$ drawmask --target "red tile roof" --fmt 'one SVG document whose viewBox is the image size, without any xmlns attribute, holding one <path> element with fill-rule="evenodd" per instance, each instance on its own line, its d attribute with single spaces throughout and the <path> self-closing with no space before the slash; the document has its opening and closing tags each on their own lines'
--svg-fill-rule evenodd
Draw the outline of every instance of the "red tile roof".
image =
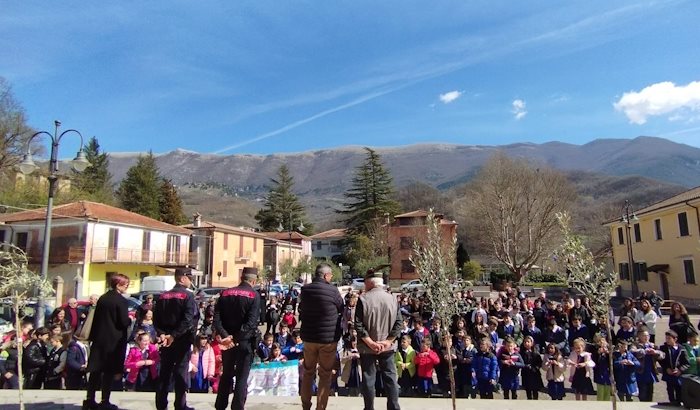
<svg viewBox="0 0 700 410">
<path fill-rule="evenodd" d="M 182 227 L 188 229 L 192 230 L 201 229 L 211 229 L 217 231 L 222 231 L 236 234 L 249 236 L 254 237 L 263 238 L 267 236 L 262 234 L 262 233 L 241 227 L 236 227 L 216 222 L 202 220 L 199 227 L 195 227 L 194 224 L 190 224 L 182 225 Z"/>
<path fill-rule="evenodd" d="M 347 236 L 346 229 L 342 228 L 334 228 L 311 236 L 311 239 L 317 240 L 319 239 L 338 238 L 342 238 Z"/>
<path fill-rule="evenodd" d="M 289 232 L 285 231 L 280 232 L 259 232 L 264 236 L 270 238 L 276 239 L 278 240 L 289 241 L 290 237 Z M 292 240 L 311 240 L 311 238 L 298 232 L 293 231 L 291 236 Z"/>
<path fill-rule="evenodd" d="M 52 219 L 84 219 L 95 222 L 102 221 L 144 227 L 156 230 L 187 235 L 191 234 L 190 230 L 163 222 L 135 213 L 101 203 L 86 201 L 79 201 L 53 207 L 52 214 Z M 0 222 L 4 222 L 8 224 L 19 222 L 38 221 L 42 221 L 46 219 L 46 208 L 38 209 L 0 215 Z"/>
<path fill-rule="evenodd" d="M 402 214 L 394 216 L 394 218 L 406 218 L 423 217 L 427 217 L 429 212 L 424 210 L 420 209 L 418 210 L 417 210 Z M 443 217 L 443 214 L 435 212 L 435 216 L 441 218 Z"/>
</svg>

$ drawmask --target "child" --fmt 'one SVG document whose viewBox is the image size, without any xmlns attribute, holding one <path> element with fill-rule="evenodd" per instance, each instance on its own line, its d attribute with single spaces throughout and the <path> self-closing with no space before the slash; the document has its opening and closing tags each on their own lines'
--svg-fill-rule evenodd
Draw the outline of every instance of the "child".
<svg viewBox="0 0 700 410">
<path fill-rule="evenodd" d="M 62 342 L 62 337 L 54 335 L 50 337 L 49 342 L 52 349 L 49 355 L 46 372 L 46 378 L 44 384 L 45 389 L 63 389 L 63 373 L 65 369 L 67 354 Z"/>
<path fill-rule="evenodd" d="M 596 363 L 592 361 L 590 353 L 585 351 L 586 343 L 584 339 L 579 338 L 573 341 L 572 350 L 568 360 L 570 372 L 569 379 L 576 396 L 576 400 L 581 400 L 586 401 L 589 394 L 593 394 L 592 378 L 593 369 Z"/>
<path fill-rule="evenodd" d="M 650 341 L 650 333 L 643 327 L 637 332 L 638 344 L 630 349 L 636 356 L 640 363 L 640 367 L 636 376 L 640 402 L 651 402 L 653 399 L 653 385 L 659 381 L 656 371 L 656 362 L 662 356 L 662 352 L 655 348 L 654 344 Z"/>
<path fill-rule="evenodd" d="M 289 328 L 286 323 L 282 322 L 279 326 L 279 331 L 274 338 L 274 342 L 278 344 L 283 348 L 287 347 L 292 343 L 291 336 L 289 332 Z"/>
<path fill-rule="evenodd" d="M 610 401 L 611 393 L 611 377 L 609 357 L 610 353 L 608 344 L 606 339 L 598 335 L 595 338 L 596 348 L 591 355 L 592 359 L 596 364 L 594 368 L 594 382 L 596 383 L 597 401 Z"/>
<path fill-rule="evenodd" d="M 630 317 L 624 316 L 619 320 L 621 327 L 618 331 L 615 336 L 615 341 L 624 340 L 633 342 L 636 338 L 636 330 L 634 326 L 633 321 Z"/>
<path fill-rule="evenodd" d="M 74 337 L 73 337 L 67 348 L 67 350 L 65 384 L 66 389 L 71 390 L 80 390 L 86 388 L 87 348 L 81 341 Z"/>
<path fill-rule="evenodd" d="M 539 390 L 544 387 L 541 374 L 542 361 L 542 357 L 537 350 L 533 336 L 525 336 L 520 350 L 520 354 L 523 360 L 524 366 L 522 370 L 522 382 L 528 400 L 538 400 Z"/>
<path fill-rule="evenodd" d="M 683 345 L 687 353 L 688 358 L 689 362 L 689 367 L 685 373 L 693 375 L 700 376 L 700 344 L 698 334 L 694 329 L 689 329 L 688 334 L 688 342 Z"/>
<path fill-rule="evenodd" d="M 190 358 L 190 363 L 189 367 L 190 375 L 190 392 L 197 393 L 208 393 L 212 381 L 215 375 L 216 360 L 213 348 L 210 345 L 207 335 L 200 335 L 196 338 Z"/>
<path fill-rule="evenodd" d="M 282 354 L 282 350 L 280 345 L 276 343 L 273 343 L 271 347 L 269 356 L 267 357 L 265 361 L 268 362 L 285 362 L 288 360 L 286 356 Z"/>
<path fill-rule="evenodd" d="M 294 330 L 292 333 L 292 344 L 282 348 L 282 353 L 290 360 L 299 360 L 303 355 L 303 351 L 304 345 L 298 330 Z"/>
<path fill-rule="evenodd" d="M 632 395 L 638 395 L 638 391 L 636 379 L 636 369 L 640 367 L 640 364 L 636 357 L 628 349 L 628 342 L 625 340 L 618 340 L 618 351 L 614 353 L 613 357 L 614 361 L 614 373 L 616 384 L 617 393 L 620 401 L 632 401 Z"/>
<path fill-rule="evenodd" d="M 125 369 L 128 373 L 126 378 L 128 389 L 136 391 L 154 391 L 156 386 L 156 381 L 158 377 L 159 353 L 157 346 L 151 343 L 150 337 L 148 333 L 140 333 L 136 338 L 136 345 L 131 348 L 125 360 Z"/>
<path fill-rule="evenodd" d="M 267 306 L 265 315 L 266 329 L 266 333 L 272 333 L 277 326 L 280 320 L 280 316 L 279 309 L 276 296 L 272 296 Z"/>
<path fill-rule="evenodd" d="M 500 348 L 500 336 L 497 330 L 499 325 L 499 321 L 495 318 L 490 318 L 488 322 L 488 333 L 489 339 L 491 346 L 492 352 L 496 352 L 496 349 Z"/>
<path fill-rule="evenodd" d="M 663 372 L 662 380 L 666 382 L 669 401 L 675 406 L 680 406 L 681 398 L 681 374 L 689 368 L 690 366 L 686 350 L 681 347 L 678 343 L 678 335 L 674 330 L 670 330 L 665 333 L 666 342 L 660 349 L 664 356 L 660 362 Z"/>
<path fill-rule="evenodd" d="M 355 397 L 359 396 L 359 391 L 361 384 L 361 376 L 360 355 L 357 346 L 357 337 L 352 337 L 348 340 L 348 344 L 341 357 L 342 369 L 341 379 L 348 390 L 348 396 Z M 401 369 L 397 364 L 397 368 L 399 376 L 399 383 L 401 383 Z M 404 338 L 402 338 L 402 349 L 404 345 Z M 396 353 L 398 356 L 399 352 Z"/>
<path fill-rule="evenodd" d="M 562 400 L 565 395 L 564 385 L 565 373 L 565 362 L 556 344 L 551 343 L 546 347 L 547 359 L 543 363 L 543 367 L 546 371 L 546 377 L 548 381 L 548 392 L 552 400 Z"/>
<path fill-rule="evenodd" d="M 272 334 L 266 333 L 256 349 L 256 353 L 262 362 L 268 362 L 270 355 L 274 342 L 274 338 Z M 276 344 L 280 347 L 279 343 Z"/>
<path fill-rule="evenodd" d="M 479 343 L 479 350 L 472 361 L 472 365 L 475 375 L 480 396 L 481 399 L 493 399 L 494 387 L 498 378 L 498 360 L 492 351 L 493 347 L 489 338 L 483 338 Z"/>
<path fill-rule="evenodd" d="M 403 397 L 408 397 L 413 396 L 415 383 L 416 365 L 414 361 L 416 354 L 415 350 L 411 347 L 411 338 L 407 335 L 401 336 L 400 347 L 395 354 L 395 359 L 398 376 L 398 382 L 400 389 L 400 395 Z"/>
<path fill-rule="evenodd" d="M 44 381 L 46 365 L 48 360 L 48 354 L 46 344 L 49 339 L 50 330 L 44 326 L 36 329 L 34 333 L 35 337 L 28 344 L 24 349 L 22 356 L 22 365 L 24 376 L 24 389 L 40 389 Z"/>
<path fill-rule="evenodd" d="M 504 348 L 499 358 L 500 372 L 499 382 L 503 389 L 504 399 L 510 399 L 510 395 L 515 401 L 517 398 L 517 391 L 519 387 L 519 377 L 520 369 L 525 366 L 522 358 L 518 352 L 516 352 L 516 343 L 512 337 L 507 337 L 504 342 Z"/>
<path fill-rule="evenodd" d="M 455 379 L 458 398 L 459 397 L 467 398 L 468 397 L 476 398 L 476 394 L 473 388 L 472 365 L 473 358 L 477 351 L 473 344 L 470 336 L 466 334 L 464 330 L 457 331 L 458 340 L 455 346 L 458 352 L 458 359 L 457 368 L 455 374 Z"/>
<path fill-rule="evenodd" d="M 8 338 L 0 348 L 0 377 L 4 382 L 0 388 L 9 389 L 19 389 L 18 366 L 18 354 L 16 332 Z"/>
<path fill-rule="evenodd" d="M 420 352 L 416 354 L 414 361 L 416 368 L 417 382 L 419 394 L 424 397 L 430 397 L 432 389 L 433 370 L 440 363 L 440 359 L 436 352 L 431 349 L 432 345 L 431 339 L 425 338 L 422 343 Z"/>
<path fill-rule="evenodd" d="M 282 315 L 281 322 L 287 325 L 289 329 L 293 330 L 296 328 L 297 322 L 297 321 L 294 314 L 294 310 L 292 306 L 287 304 L 284 314 Z"/>
</svg>

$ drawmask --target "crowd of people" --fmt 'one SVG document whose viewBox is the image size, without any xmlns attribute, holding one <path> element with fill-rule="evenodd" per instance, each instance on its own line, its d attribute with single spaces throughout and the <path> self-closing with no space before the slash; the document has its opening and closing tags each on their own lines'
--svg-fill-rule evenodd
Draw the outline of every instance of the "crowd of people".
<svg viewBox="0 0 700 410">
<path fill-rule="evenodd" d="M 156 408 L 166 409 L 168 392 L 175 390 L 175 409 L 187 410 L 186 393 L 217 393 L 216 409 L 227 408 L 230 391 L 235 393 L 231 408 L 244 408 L 246 397 L 246 381 L 252 365 L 299 360 L 299 389 L 303 409 L 311 408 L 311 396 L 317 395 L 317 408 L 325 408 L 329 395 L 363 396 L 366 408 L 372 408 L 375 395 L 387 396 L 390 408 L 399 409 L 398 397 L 438 397 L 451 395 L 450 366 L 453 370 L 457 397 L 491 399 L 501 393 L 504 399 L 516 399 L 523 389 L 528 400 L 539 400 L 544 392 L 554 401 L 572 393 L 578 401 L 592 396 L 607 401 L 615 393 L 621 401 L 653 401 L 654 382 L 665 381 L 670 403 L 679 404 L 682 374 L 700 375 L 700 345 L 697 332 L 682 304 L 674 302 L 669 315 L 669 330 L 657 339 L 656 326 L 660 316 L 658 295 L 644 293 L 638 300 L 626 299 L 618 314 L 597 318 L 585 298 L 564 293 L 560 300 L 551 300 L 544 292 L 532 298 L 510 288 L 493 298 L 477 298 L 471 289 L 454 293 L 461 313 L 451 318 L 437 318 L 425 293 L 393 294 L 384 289 L 380 273 L 367 272 L 365 292 L 348 292 L 344 298 L 330 282 L 333 273 L 328 265 L 318 265 L 313 280 L 297 293 L 267 297 L 254 288 L 257 272 L 247 268 L 238 287 L 226 289 L 216 298 L 198 304 L 189 289 L 191 277 L 187 270 L 176 271 L 177 287 L 162 294 L 156 303 L 150 296 L 130 318 L 123 296 L 130 283 L 124 275 L 114 275 L 109 292 L 81 307 L 74 298 L 53 313 L 45 326 L 36 329 L 26 321 L 19 330 L 4 334 L 0 351 L 0 382 L 5 389 L 18 389 L 18 342 L 23 345 L 22 362 L 25 389 L 87 390 L 83 409 L 117 408 L 109 402 L 111 390 L 155 391 Z M 95 398 L 98 389 L 103 394 L 100 404 Z M 610 391 L 613 380 L 617 391 Z"/>
</svg>

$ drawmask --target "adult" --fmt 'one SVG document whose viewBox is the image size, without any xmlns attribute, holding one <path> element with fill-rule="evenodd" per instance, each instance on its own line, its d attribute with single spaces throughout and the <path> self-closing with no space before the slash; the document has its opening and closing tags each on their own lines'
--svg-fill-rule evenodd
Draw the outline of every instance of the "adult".
<svg viewBox="0 0 700 410">
<path fill-rule="evenodd" d="M 55 326 L 60 326 L 62 332 L 66 332 L 71 330 L 71 324 L 66 316 L 66 312 L 63 308 L 59 307 L 52 312 L 50 318 L 49 323 L 47 327 L 51 328 Z"/>
<path fill-rule="evenodd" d="M 189 364 L 191 352 L 191 348 L 196 330 L 198 311 L 193 293 L 189 289 L 192 284 L 193 271 L 189 268 L 177 268 L 174 275 L 176 284 L 172 289 L 161 294 L 153 312 L 155 328 L 161 345 L 160 352 L 160 366 L 155 397 L 156 410 L 165 410 L 168 406 L 168 395 L 170 388 L 171 377 L 174 381 L 175 399 L 175 410 L 188 410 L 193 409 L 186 404 L 186 393 L 189 383 Z"/>
<path fill-rule="evenodd" d="M 253 352 L 257 346 L 256 339 L 260 305 L 260 297 L 253 287 L 256 283 L 258 275 L 257 268 L 245 267 L 242 272 L 241 282 L 239 286 L 223 290 L 215 306 L 214 323 L 215 330 L 221 339 L 220 344 L 222 351 L 222 362 L 223 372 L 218 387 L 218 391 L 215 403 L 215 410 L 226 410 L 235 375 L 236 381 L 233 393 L 232 410 L 244 410 L 247 397 L 247 381 L 253 357 Z"/>
<path fill-rule="evenodd" d="M 378 365 L 386 397 L 388 410 L 400 410 L 398 395 L 399 391 L 396 366 L 394 356 L 396 348 L 396 340 L 401 333 L 402 318 L 399 312 L 398 304 L 393 296 L 382 289 L 383 283 L 383 273 L 368 270 L 364 281 L 366 292 L 360 296 L 356 307 L 355 318 L 355 327 L 359 340 L 358 347 L 362 372 L 361 390 L 363 397 L 365 410 L 374 410 L 375 387 Z"/>
<path fill-rule="evenodd" d="M 637 326 L 640 331 L 644 326 L 648 331 L 651 343 L 655 343 L 656 325 L 658 317 L 656 313 L 652 308 L 651 302 L 647 299 L 642 299 L 640 302 L 640 310 L 638 310 L 637 315 L 634 319 Z"/>
<path fill-rule="evenodd" d="M 154 307 L 154 297 L 152 294 L 148 294 L 145 299 L 143 303 L 138 307 L 137 314 L 137 320 L 139 324 L 143 320 L 146 315 L 147 311 L 152 311 Z"/>
<path fill-rule="evenodd" d="M 690 320 L 686 309 L 684 305 L 678 302 L 674 302 L 671 307 L 671 312 L 669 318 L 669 328 L 677 333 L 677 340 L 680 345 L 687 342 L 689 330 L 693 328 L 693 326 Z"/>
<path fill-rule="evenodd" d="M 331 284 L 333 272 L 329 264 L 323 263 L 317 265 L 312 282 L 302 287 L 299 305 L 299 317 L 301 324 L 300 331 L 304 346 L 303 376 L 301 380 L 301 389 L 300 393 L 303 410 L 311 409 L 312 384 L 316 379 L 317 366 L 319 376 L 316 409 L 322 410 L 326 409 L 331 386 L 331 374 L 335 367 L 338 342 L 342 334 L 341 325 L 341 315 L 343 311 L 343 300 L 337 288 Z"/>
<path fill-rule="evenodd" d="M 638 311 L 636 307 L 635 308 L 635 303 L 633 299 L 628 297 L 623 300 L 623 305 L 620 310 L 618 324 L 619 325 L 623 317 L 628 317 L 634 319 L 636 316 Z"/>
<path fill-rule="evenodd" d="M 102 398 L 99 409 L 118 409 L 115 405 L 109 402 L 113 380 L 122 377 L 126 353 L 127 331 L 131 323 L 128 313 L 128 306 L 127 301 L 123 295 L 127 291 L 130 281 L 127 276 L 118 273 L 112 275 L 109 279 L 110 290 L 100 297 L 97 302 L 94 314 L 94 318 L 88 339 L 92 342 L 87 370 L 90 374 L 87 390 L 87 397 L 82 406 L 83 410 L 99 408 L 95 398 L 96 390 L 101 389 Z"/>
<path fill-rule="evenodd" d="M 69 298 L 65 310 L 65 316 L 67 321 L 70 325 L 71 330 L 74 334 L 80 325 L 83 319 L 82 314 L 78 306 L 78 302 L 76 298 Z"/>
</svg>

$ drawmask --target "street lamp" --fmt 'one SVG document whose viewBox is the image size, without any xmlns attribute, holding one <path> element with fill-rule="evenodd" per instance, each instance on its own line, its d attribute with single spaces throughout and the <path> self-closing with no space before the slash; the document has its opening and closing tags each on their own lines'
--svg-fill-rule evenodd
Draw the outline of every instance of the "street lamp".
<svg viewBox="0 0 700 410">
<path fill-rule="evenodd" d="M 71 162 L 72 167 L 76 172 L 81 172 L 91 165 L 87 159 L 83 149 L 83 137 L 81 133 L 73 129 L 66 130 L 59 134 L 59 128 L 62 122 L 54 120 L 55 130 L 53 134 L 46 131 L 41 131 L 32 135 L 27 142 L 27 151 L 22 161 L 16 167 L 22 174 L 29 175 L 39 167 L 34 162 L 31 153 L 31 142 L 37 137 L 41 135 L 47 135 L 51 140 L 51 149 L 48 173 L 49 189 L 45 223 L 41 269 L 40 274 L 41 279 L 46 280 L 48 273 L 49 254 L 50 246 L 50 235 L 52 219 L 53 198 L 56 190 L 58 175 L 58 153 L 59 143 L 66 134 L 71 133 L 77 134 L 80 138 L 80 148 L 76 156 Z M 38 293 L 38 310 L 36 314 L 36 326 L 43 326 L 45 313 L 45 304 L 44 295 L 40 287 Z"/>
<path fill-rule="evenodd" d="M 635 264 L 633 255 L 633 251 L 631 239 L 631 227 L 633 222 L 639 221 L 639 219 L 633 211 L 631 211 L 631 203 L 626 199 L 624 207 L 624 211 L 620 221 L 626 225 L 626 235 L 628 258 L 629 268 L 628 272 L 630 272 L 632 297 L 635 298 L 638 296 L 638 287 L 637 278 L 635 274 Z"/>
<path fill-rule="evenodd" d="M 289 227 L 288 231 L 289 241 L 288 240 L 289 246 L 289 256 L 290 264 L 293 263 L 292 256 L 292 236 L 294 231 L 293 220 L 293 215 L 290 210 L 288 219 L 289 221 Z M 277 232 L 281 232 L 285 229 L 281 221 L 280 222 L 277 228 Z M 297 231 L 303 231 L 305 228 L 302 221 L 297 227 Z"/>
</svg>

